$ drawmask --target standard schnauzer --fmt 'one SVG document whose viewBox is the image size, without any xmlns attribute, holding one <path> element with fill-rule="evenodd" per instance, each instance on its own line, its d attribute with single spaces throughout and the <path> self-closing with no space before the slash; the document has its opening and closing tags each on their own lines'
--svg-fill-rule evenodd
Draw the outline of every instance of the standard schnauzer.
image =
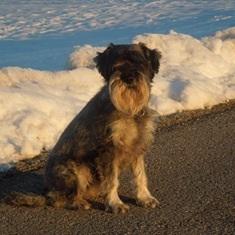
<svg viewBox="0 0 235 235">
<path fill-rule="evenodd" d="M 45 178 L 45 182 L 47 190 L 46 196 L 39 196 L 19 195 L 10 199 L 11 203 L 17 205 L 25 205 L 36 206 L 48 204 L 57 207 L 64 207 L 77 208 L 81 207 L 86 209 L 90 208 L 89 199 L 100 195 L 104 197 L 108 207 L 115 213 L 124 213 L 130 208 L 119 199 L 118 190 L 119 182 L 118 178 L 121 171 L 125 168 L 131 167 L 136 185 L 137 196 L 137 200 L 142 206 L 154 208 L 159 202 L 152 196 L 148 189 L 144 163 L 144 156 L 150 145 L 153 139 L 154 125 L 154 120 L 153 113 L 148 106 L 152 81 L 159 68 L 160 53 L 156 50 L 148 49 L 143 43 L 138 44 L 122 45 L 115 45 L 111 44 L 103 53 L 98 53 L 95 59 L 98 71 L 104 77 L 105 83 L 101 89 L 86 105 L 67 127 L 51 152 L 46 167 Z"/>
</svg>

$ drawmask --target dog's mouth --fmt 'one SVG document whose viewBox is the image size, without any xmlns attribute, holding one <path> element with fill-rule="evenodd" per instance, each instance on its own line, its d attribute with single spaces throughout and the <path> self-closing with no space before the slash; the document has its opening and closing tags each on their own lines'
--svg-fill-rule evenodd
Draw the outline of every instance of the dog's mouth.
<svg viewBox="0 0 235 235">
<path fill-rule="evenodd" d="M 142 76 L 141 75 L 138 71 L 128 71 L 128 73 L 124 72 L 123 74 L 121 71 L 120 79 L 129 86 L 131 87 L 137 85 L 137 84 Z"/>
<path fill-rule="evenodd" d="M 116 109 L 124 113 L 132 116 L 140 112 L 140 111 L 143 107 L 147 105 L 150 95 L 150 88 L 148 83 L 146 79 L 142 73 L 138 74 L 137 77 L 127 76 L 125 76 L 118 71 L 112 75 L 109 84 L 109 92 L 111 100 Z"/>
<path fill-rule="evenodd" d="M 145 77 L 144 74 L 139 71 L 131 71 L 125 72 L 119 71 L 115 71 L 111 77 L 110 83 L 117 82 L 121 83 L 127 88 L 137 88 L 144 79 L 145 81 Z"/>
</svg>

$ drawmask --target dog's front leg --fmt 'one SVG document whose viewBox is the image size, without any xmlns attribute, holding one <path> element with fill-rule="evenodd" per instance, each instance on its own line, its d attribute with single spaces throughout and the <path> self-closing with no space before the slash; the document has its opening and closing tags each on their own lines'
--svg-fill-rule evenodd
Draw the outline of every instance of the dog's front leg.
<svg viewBox="0 0 235 235">
<path fill-rule="evenodd" d="M 148 207 L 155 208 L 159 203 L 157 199 L 151 195 L 151 194 L 148 189 L 147 181 L 147 177 L 145 171 L 144 161 L 144 157 L 142 156 L 138 156 L 132 163 L 132 170 L 134 175 L 134 179 L 136 184 L 137 197 L 138 203 L 139 204 L 144 207 Z"/>
<path fill-rule="evenodd" d="M 118 181 L 119 172 L 119 168 L 115 163 L 113 167 L 112 165 L 112 169 L 109 177 L 108 182 L 106 186 L 107 194 L 106 198 L 108 206 L 108 208 L 111 208 L 112 212 L 117 213 L 125 213 L 129 210 L 129 206 L 123 203 L 119 197 L 118 193 L 119 179 Z"/>
</svg>

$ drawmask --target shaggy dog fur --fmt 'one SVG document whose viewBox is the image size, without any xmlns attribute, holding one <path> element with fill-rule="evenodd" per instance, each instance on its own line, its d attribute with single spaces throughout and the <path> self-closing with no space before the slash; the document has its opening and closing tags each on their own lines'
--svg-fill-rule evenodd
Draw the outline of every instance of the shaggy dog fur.
<svg viewBox="0 0 235 235">
<path fill-rule="evenodd" d="M 150 193 L 147 186 L 147 179 L 144 166 L 144 156 L 150 145 L 153 139 L 154 123 L 152 112 L 148 107 L 148 103 L 150 96 L 151 83 L 159 68 L 160 53 L 156 50 L 152 50 L 148 48 L 143 44 L 138 44 L 124 45 L 115 45 L 111 44 L 103 53 L 99 53 L 95 59 L 96 64 L 99 71 L 105 80 L 105 84 L 102 88 L 87 104 L 68 126 L 61 136 L 50 154 L 46 167 L 45 178 L 45 182 L 47 190 L 46 196 L 35 196 L 20 194 L 13 196 L 8 200 L 11 204 L 20 205 L 39 206 L 47 204 L 55 207 L 78 208 L 82 208 L 89 209 L 90 205 L 87 199 L 100 195 L 104 197 L 108 207 L 115 213 L 123 213 L 128 210 L 128 206 L 122 202 L 118 195 L 118 188 L 119 184 L 118 177 L 123 168 L 131 167 L 136 185 L 137 197 L 138 202 L 145 207 L 155 207 L 158 202 Z"/>
</svg>

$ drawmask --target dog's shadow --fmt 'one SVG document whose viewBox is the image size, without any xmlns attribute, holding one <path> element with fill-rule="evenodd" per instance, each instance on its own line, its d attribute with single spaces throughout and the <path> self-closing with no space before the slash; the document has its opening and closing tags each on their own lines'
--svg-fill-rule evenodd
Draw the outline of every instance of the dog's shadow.
<svg viewBox="0 0 235 235">
<path fill-rule="evenodd" d="M 43 176 L 42 172 L 38 171 L 39 172 L 24 172 L 18 171 L 16 170 L 13 175 L 9 175 L 5 176 L 0 179 L 0 201 L 3 202 L 5 198 L 14 192 L 27 193 L 33 193 L 42 195 L 44 192 Z"/>
<path fill-rule="evenodd" d="M 10 195 L 13 193 L 17 192 L 21 193 L 30 194 L 43 195 L 45 192 L 43 174 L 43 170 L 39 170 L 41 171 L 33 172 L 22 172 L 18 171 L 14 172 L 14 175 L 8 175 L 0 179 L 0 201 L 1 203 L 5 203 L 5 199 Z M 90 202 L 92 206 L 92 210 L 93 209 L 101 211 L 105 211 L 106 210 L 105 205 L 103 199 L 99 200 L 91 200 Z M 128 204 L 137 205 L 135 200 L 132 198 L 121 194 L 120 197 L 122 201 Z"/>
</svg>

